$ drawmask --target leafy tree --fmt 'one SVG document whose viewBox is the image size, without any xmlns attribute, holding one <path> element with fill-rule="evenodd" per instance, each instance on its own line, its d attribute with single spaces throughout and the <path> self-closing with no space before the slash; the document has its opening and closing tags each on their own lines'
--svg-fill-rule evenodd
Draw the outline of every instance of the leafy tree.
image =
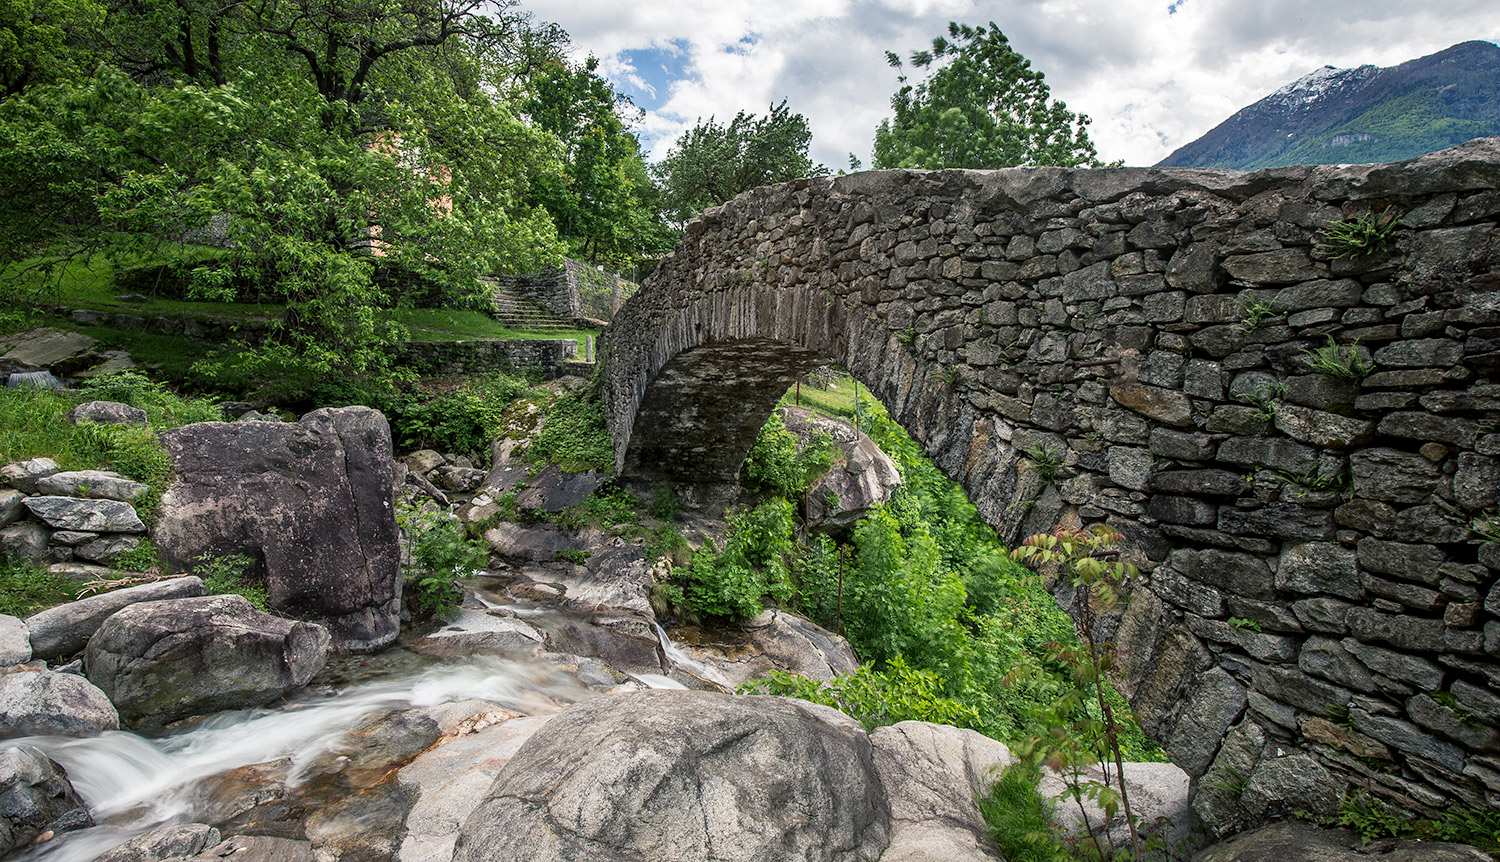
<svg viewBox="0 0 1500 862">
<path fill-rule="evenodd" d="M 718 124 L 712 116 L 681 136 L 655 171 L 662 184 L 664 210 L 676 223 L 683 223 L 745 191 L 767 184 L 829 173 L 825 166 L 812 164 L 807 152 L 812 137 L 805 116 L 790 112 L 784 99 L 763 117 L 741 111 L 726 125 Z"/>
<path fill-rule="evenodd" d="M 563 146 L 564 172 L 539 179 L 532 195 L 546 207 L 561 233 L 569 238 L 573 253 L 589 260 L 629 265 L 641 258 L 665 254 L 676 237 L 661 219 L 657 205 L 659 194 L 647 172 L 635 137 L 628 129 L 635 107 L 597 73 L 598 60 L 591 56 L 581 65 L 574 65 L 559 56 L 535 69 L 525 112 L 535 124 L 556 136 Z"/>
<path fill-rule="evenodd" d="M 75 76 L 91 65 L 94 59 L 91 47 L 92 37 L 104 21 L 105 9 L 94 0 L 0 0 L 0 99 L 15 95 L 30 86 L 44 85 Z"/>
<path fill-rule="evenodd" d="M 1068 111 L 1064 103 L 1052 99 L 1042 73 L 1031 68 L 1030 62 L 1016 52 L 996 25 L 973 27 L 954 22 L 949 24 L 949 38 L 934 38 L 931 50 L 914 52 L 909 59 L 915 67 L 932 70 L 929 77 L 913 87 L 902 73 L 900 90 L 891 98 L 894 117 L 882 122 L 875 136 L 874 164 L 875 168 L 997 168 L 1015 166 L 1065 166 L 1098 165 L 1097 153 L 1087 134 L 1088 117 Z M 886 52 L 891 65 L 900 70 L 903 63 L 895 53 Z"/>
</svg>

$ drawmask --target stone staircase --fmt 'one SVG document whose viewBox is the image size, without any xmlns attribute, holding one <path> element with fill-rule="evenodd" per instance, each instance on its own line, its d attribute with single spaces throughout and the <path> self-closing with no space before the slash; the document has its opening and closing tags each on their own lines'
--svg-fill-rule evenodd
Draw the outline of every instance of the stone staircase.
<svg viewBox="0 0 1500 862">
<path fill-rule="evenodd" d="M 577 328 L 570 320 L 545 308 L 538 303 L 518 292 L 490 280 L 486 280 L 493 290 L 491 315 L 504 326 L 515 329 L 530 331 L 567 331 Z"/>
</svg>

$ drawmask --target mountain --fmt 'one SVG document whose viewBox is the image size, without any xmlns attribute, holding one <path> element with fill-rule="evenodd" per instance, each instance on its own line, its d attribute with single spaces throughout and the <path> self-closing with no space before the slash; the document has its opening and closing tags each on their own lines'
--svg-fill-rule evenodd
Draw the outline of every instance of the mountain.
<svg viewBox="0 0 1500 862">
<path fill-rule="evenodd" d="M 1213 167 L 1248 170 L 1281 165 L 1389 162 L 1417 156 L 1481 137 L 1500 135 L 1500 46 L 1487 41 L 1471 41 L 1392 67 L 1362 66 L 1348 70 L 1325 66 L 1241 110 L 1198 139 L 1171 153 L 1159 166 Z"/>
</svg>

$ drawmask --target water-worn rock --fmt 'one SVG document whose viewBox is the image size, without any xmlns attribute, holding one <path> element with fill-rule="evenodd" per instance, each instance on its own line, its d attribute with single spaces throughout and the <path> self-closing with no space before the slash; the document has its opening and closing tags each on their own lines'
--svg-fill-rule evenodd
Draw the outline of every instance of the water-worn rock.
<svg viewBox="0 0 1500 862">
<path fill-rule="evenodd" d="M 21 620 L 12 616 L 0 614 L 0 667 L 23 663 L 32 660 L 32 650 L 28 626 Z"/>
<path fill-rule="evenodd" d="M 35 521 L 25 521 L 20 523 L 14 523 L 0 529 L 0 558 L 10 562 L 21 562 L 38 563 L 42 562 L 48 551 L 49 530 Z"/>
<path fill-rule="evenodd" d="M 47 830 L 62 831 L 93 825 L 87 809 L 70 784 L 64 770 L 39 750 L 29 746 L 10 746 L 0 750 L 0 856 L 22 846 Z"/>
<path fill-rule="evenodd" d="M 135 510 L 129 503 L 108 499 L 82 499 L 66 496 L 33 496 L 22 502 L 39 519 L 55 529 L 104 533 L 143 533 L 147 530 Z"/>
<path fill-rule="evenodd" d="M 1194 862 L 1486 862 L 1490 857 L 1476 849 L 1462 845 L 1412 840 L 1393 842 L 1366 842 L 1353 832 L 1342 829 L 1324 829 L 1299 821 L 1287 821 L 1266 826 L 1205 849 L 1194 857 Z"/>
<path fill-rule="evenodd" d="M 319 858 L 308 841 L 262 835 L 241 835 L 223 841 L 196 855 L 189 857 L 172 857 L 161 862 L 222 862 L 226 859 L 231 859 L 235 862 L 319 862 Z"/>
<path fill-rule="evenodd" d="M 780 413 L 787 430 L 796 435 L 804 446 L 819 434 L 826 434 L 838 449 L 835 462 L 829 471 L 810 488 L 807 495 L 809 524 L 816 529 L 843 529 L 851 526 L 873 507 L 887 502 L 902 480 L 894 463 L 869 437 L 845 422 L 817 415 L 804 408 L 782 407 Z"/>
<path fill-rule="evenodd" d="M 129 479 L 110 471 L 85 470 L 59 472 L 38 480 L 37 487 L 40 494 L 131 502 L 149 490 L 146 484 Z"/>
<path fill-rule="evenodd" d="M 63 377 L 96 364 L 103 358 L 96 350 L 99 341 L 83 333 L 40 327 L 7 339 L 4 353 L 0 355 L 0 363 L 13 368 L 48 369 Z"/>
<path fill-rule="evenodd" d="M 392 456 L 389 429 L 383 415 L 366 407 L 314 410 L 296 423 L 203 423 L 172 429 L 160 435 L 179 479 L 164 493 L 154 539 L 173 570 L 188 569 L 200 555 L 248 554 L 262 565 L 272 608 L 292 616 L 326 623 L 339 648 L 357 652 L 382 646 L 397 637 L 400 596 L 398 533 L 394 518 Z"/>
<path fill-rule="evenodd" d="M 0 738 L 47 734 L 71 736 L 88 736 L 119 727 L 119 716 L 105 693 L 80 676 L 28 667 L 20 667 L 0 674 Z"/>
<path fill-rule="evenodd" d="M 7 526 L 27 516 L 28 512 L 22 502 L 25 496 L 22 492 L 10 489 L 0 490 L 0 527 Z"/>
<path fill-rule="evenodd" d="M 328 653 L 329 635 L 321 625 L 279 618 L 259 611 L 240 595 L 228 595 L 154 601 L 130 605 L 109 617 L 89 641 L 85 661 L 89 679 L 107 693 L 127 723 L 140 726 L 156 726 L 183 716 L 270 703 L 301 687 L 322 667 Z"/>
<path fill-rule="evenodd" d="M 487 862 L 494 859 L 569 860 L 695 859 L 773 862 L 874 859 L 885 845 L 889 815 L 881 788 L 873 773 L 871 744 L 857 722 L 836 711 L 800 701 L 676 691 L 648 691 L 605 697 L 574 705 L 532 736 L 503 768 L 485 798 L 465 822 L 456 845 L 455 862 Z"/>
<path fill-rule="evenodd" d="M 773 666 L 814 680 L 825 681 L 857 670 L 860 663 L 846 640 L 799 616 L 779 609 L 770 609 L 744 623 L 751 645 L 769 660 Z"/>
<path fill-rule="evenodd" d="M 90 401 L 77 406 L 68 412 L 65 419 L 71 424 L 76 425 L 83 422 L 90 422 L 100 424 L 123 424 L 140 426 L 147 424 L 148 417 L 145 411 L 127 404 L 110 401 Z"/>
<path fill-rule="evenodd" d="M 58 605 L 28 617 L 25 621 L 30 633 L 32 651 L 36 657 L 50 660 L 70 656 L 83 650 L 88 640 L 105 620 L 122 608 L 140 602 L 204 596 L 204 585 L 197 576 L 187 576 L 129 587 Z"/>
<path fill-rule="evenodd" d="M 1182 769 L 1171 763 L 1124 762 L 1123 766 L 1132 811 L 1140 827 L 1150 828 L 1171 849 L 1180 851 L 1191 839 L 1199 821 L 1189 804 L 1190 777 Z M 1038 784 L 1039 795 L 1056 802 L 1052 817 L 1065 833 L 1081 837 L 1091 833 L 1103 839 L 1107 831 L 1117 847 L 1128 846 L 1129 828 L 1122 810 L 1117 810 L 1113 818 L 1106 818 L 1104 810 L 1092 799 L 1084 798 L 1082 811 L 1072 797 L 1064 798 L 1069 786 L 1064 775 L 1045 769 Z M 1077 778 L 1083 782 L 1096 782 L 1117 788 L 1118 780 L 1112 763 L 1107 778 L 1097 763 L 1080 770 Z"/>
<path fill-rule="evenodd" d="M 0 468 L 0 477 L 13 488 L 27 494 L 37 494 L 37 482 L 42 478 L 58 472 L 61 468 L 52 458 L 40 457 L 6 465 Z"/>
<path fill-rule="evenodd" d="M 221 837 L 219 830 L 206 824 L 190 823 L 162 827 L 142 834 L 96 857 L 95 862 L 157 862 L 164 859 L 196 855 L 209 847 L 220 843 Z"/>
<path fill-rule="evenodd" d="M 988 837 L 987 827 L 974 799 L 988 792 L 998 775 L 1013 759 L 1007 747 L 974 731 L 924 722 L 907 721 L 877 729 L 870 738 L 874 751 L 874 765 L 891 808 L 890 844 L 881 858 L 882 862 L 988 862 L 1001 858 Z"/>
</svg>

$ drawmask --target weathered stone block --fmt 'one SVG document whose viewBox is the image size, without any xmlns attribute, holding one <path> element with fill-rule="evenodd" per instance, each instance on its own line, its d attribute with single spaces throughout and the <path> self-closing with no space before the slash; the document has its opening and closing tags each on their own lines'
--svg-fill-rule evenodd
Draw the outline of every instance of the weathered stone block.
<svg viewBox="0 0 1500 862">
<path fill-rule="evenodd" d="M 1349 703 L 1352 693 L 1346 688 L 1312 677 L 1297 669 L 1281 666 L 1257 665 L 1253 670 L 1253 687 L 1260 692 L 1309 714 L 1320 716 L 1329 714 L 1330 707 L 1343 707 Z"/>
<path fill-rule="evenodd" d="M 1192 422 L 1192 408 L 1191 399 L 1183 393 L 1137 384 L 1116 384 L 1109 389 L 1114 400 L 1122 406 L 1147 418 L 1178 427 L 1190 426 Z"/>
<path fill-rule="evenodd" d="M 1214 408 L 1206 424 L 1206 430 L 1213 433 L 1226 433 L 1240 435 L 1257 435 L 1266 433 L 1271 428 L 1271 422 L 1260 410 L 1251 407 L 1228 405 L 1219 405 Z"/>
<path fill-rule="evenodd" d="M 1148 488 L 1153 459 L 1151 454 L 1148 450 L 1117 446 L 1109 448 L 1107 455 L 1108 473 L 1111 481 L 1118 485 L 1132 490 L 1143 491 Z"/>
<path fill-rule="evenodd" d="M 1311 281 L 1285 288 L 1277 292 L 1272 304 L 1280 314 L 1327 307 L 1345 308 L 1359 304 L 1363 291 L 1359 282 L 1351 279 L 1333 281 L 1325 280 Z"/>
<path fill-rule="evenodd" d="M 1337 414 L 1291 404 L 1283 403 L 1277 407 L 1273 421 L 1277 428 L 1294 439 L 1320 447 L 1343 448 L 1364 442 L 1371 436 L 1374 428 L 1374 422 L 1350 418 Z"/>
<path fill-rule="evenodd" d="M 1360 581 L 1355 552 L 1331 542 L 1307 542 L 1286 547 L 1279 558 L 1275 578 L 1275 586 L 1283 591 L 1307 594 L 1328 594 L 1356 601 L 1363 600 L 1364 592 Z"/>
<path fill-rule="evenodd" d="M 1304 474 L 1318 465 L 1318 453 L 1314 449 L 1296 442 L 1280 438 L 1242 437 L 1232 437 L 1220 444 L 1217 453 L 1217 461 L 1248 467 L 1261 467 L 1280 470 L 1299 475 Z"/>
<path fill-rule="evenodd" d="M 1293 248 L 1244 255 L 1235 255 L 1224 258 L 1222 268 L 1235 280 L 1255 284 L 1291 284 L 1320 278 L 1328 273 L 1325 265 L 1313 261 L 1306 250 Z"/>
<path fill-rule="evenodd" d="M 1397 751 L 1425 758 L 1455 772 L 1462 771 L 1464 763 L 1464 753 L 1458 746 L 1431 736 L 1410 723 L 1396 718 L 1371 714 L 1363 709 L 1352 708 L 1350 714 L 1355 729 L 1384 743 Z"/>
<path fill-rule="evenodd" d="M 1298 666 L 1302 671 L 1360 691 L 1373 690 L 1374 679 L 1370 672 L 1335 639 L 1315 635 L 1304 643 L 1298 657 Z"/>
<path fill-rule="evenodd" d="M 1245 689 L 1222 669 L 1214 668 L 1203 675 L 1184 702 L 1184 708 L 1171 732 L 1163 742 L 1174 763 L 1193 776 L 1202 775 L 1212 762 L 1226 733 L 1242 714 L 1246 703 Z"/>
<path fill-rule="evenodd" d="M 1432 585 L 1438 584 L 1442 578 L 1438 568 L 1446 561 L 1446 556 L 1441 549 L 1428 545 L 1410 544 L 1388 541 L 1372 537 L 1365 537 L 1358 542 L 1359 563 L 1362 567 L 1372 572 L 1391 575 Z"/>
<path fill-rule="evenodd" d="M 1408 504 L 1425 503 L 1441 481 L 1441 467 L 1420 454 L 1382 447 L 1357 451 L 1349 457 L 1355 493 L 1357 497 Z"/>
<path fill-rule="evenodd" d="M 1454 477 L 1454 497 L 1459 506 L 1470 511 L 1483 511 L 1493 509 L 1500 503 L 1500 460 L 1475 453 L 1466 452 L 1459 455 L 1457 472 Z"/>
<path fill-rule="evenodd" d="M 1238 497 L 1249 493 L 1250 487 L 1241 475 L 1222 470 L 1203 469 L 1171 471 L 1156 474 L 1152 477 L 1151 486 L 1153 490 L 1170 494 L 1197 495 L 1224 497 Z"/>
<path fill-rule="evenodd" d="M 1147 508 L 1152 516 L 1165 523 L 1192 526 L 1213 526 L 1217 521 L 1217 505 L 1194 498 L 1163 495 L 1152 495 Z"/>
<path fill-rule="evenodd" d="M 1343 634 L 1348 632 L 1347 617 L 1353 605 L 1337 599 L 1327 598 L 1316 598 L 1296 601 L 1292 605 L 1292 609 L 1298 620 L 1309 630 L 1331 634 Z"/>
<path fill-rule="evenodd" d="M 1374 352 L 1373 357 L 1376 364 L 1384 368 L 1447 368 L 1460 363 L 1463 357 L 1463 346 L 1461 342 L 1448 339 L 1415 339 L 1391 344 Z"/>
<path fill-rule="evenodd" d="M 1442 670 L 1429 660 L 1420 657 L 1397 652 L 1371 644 L 1365 644 L 1353 638 L 1344 638 L 1342 642 L 1344 649 L 1375 673 L 1393 680 L 1408 683 L 1421 690 L 1430 691 L 1439 688 L 1444 675 Z"/>
<path fill-rule="evenodd" d="M 1180 549 L 1171 554 L 1167 566 L 1200 583 L 1209 584 L 1229 593 L 1250 598 L 1267 599 L 1274 597 L 1274 578 L 1268 564 L 1256 556 L 1210 549 L 1199 551 Z"/>
<path fill-rule="evenodd" d="M 1463 419 L 1436 416 L 1419 412 L 1398 412 L 1387 415 L 1380 421 L 1378 430 L 1382 435 L 1448 443 L 1461 447 L 1470 447 L 1474 444 L 1477 434 L 1473 423 Z"/>
<path fill-rule="evenodd" d="M 1311 538 L 1320 539 L 1332 538 L 1336 531 L 1332 513 L 1325 510 L 1311 509 L 1294 503 L 1275 503 L 1258 508 L 1239 508 L 1221 507 L 1218 528 L 1232 535 L 1289 539 Z"/>
</svg>

